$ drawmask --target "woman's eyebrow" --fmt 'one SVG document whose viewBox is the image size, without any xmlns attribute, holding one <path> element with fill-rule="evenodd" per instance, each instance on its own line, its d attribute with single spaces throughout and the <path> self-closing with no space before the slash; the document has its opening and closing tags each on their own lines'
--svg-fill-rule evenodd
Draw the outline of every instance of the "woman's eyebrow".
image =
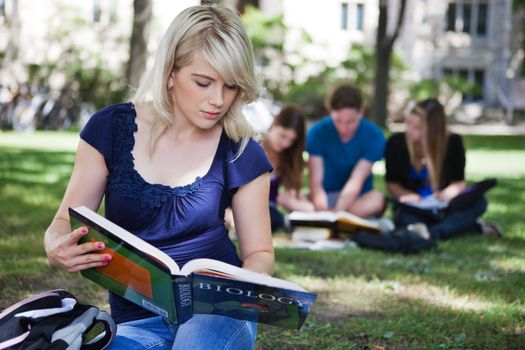
<svg viewBox="0 0 525 350">
<path fill-rule="evenodd" d="M 193 73 L 190 75 L 197 77 L 208 79 L 212 81 L 216 81 L 216 79 L 211 77 L 204 74 L 197 73 Z"/>
</svg>

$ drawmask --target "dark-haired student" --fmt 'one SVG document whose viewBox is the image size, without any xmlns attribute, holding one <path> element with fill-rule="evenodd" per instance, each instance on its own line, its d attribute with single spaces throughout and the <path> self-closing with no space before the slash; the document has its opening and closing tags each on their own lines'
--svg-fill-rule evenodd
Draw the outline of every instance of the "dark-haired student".
<svg viewBox="0 0 525 350">
<path fill-rule="evenodd" d="M 274 118 L 268 130 L 262 135 L 260 143 L 274 169 L 270 177 L 270 185 L 269 206 L 272 231 L 288 228 L 287 217 L 287 212 L 295 210 L 304 211 L 315 211 L 313 204 L 300 192 L 303 182 L 303 171 L 305 167 L 303 156 L 305 144 L 306 117 L 299 106 L 290 105 L 282 108 Z M 230 211 L 227 211 L 225 220 L 227 227 L 234 227 L 233 219 Z"/>
<path fill-rule="evenodd" d="M 437 99 L 426 99 L 416 104 L 409 114 L 406 120 L 406 132 L 392 135 L 388 140 L 385 153 L 386 169 L 386 187 L 391 196 L 396 200 L 403 203 L 412 203 L 420 201 L 431 196 L 438 200 L 448 201 L 456 196 L 466 188 L 465 173 L 465 165 L 466 161 L 463 141 L 460 135 L 449 132 L 447 125 L 447 118 L 442 104 Z M 499 225 L 482 220 L 481 216 L 487 209 L 487 199 L 483 197 L 472 205 L 449 213 L 439 219 L 432 218 L 399 205 L 394 204 L 394 221 L 397 227 L 406 227 L 426 238 L 439 239 L 446 239 L 466 233 L 482 233 L 501 237 L 502 231 Z"/>
<path fill-rule="evenodd" d="M 303 154 L 305 143 L 305 117 L 301 109 L 296 106 L 286 106 L 275 116 L 269 129 L 262 138 L 261 143 L 274 169 L 270 178 L 270 213 L 272 228 L 274 230 L 287 226 L 286 219 L 286 213 L 282 213 L 278 208 L 278 205 L 288 211 L 298 210 L 303 211 L 314 211 L 314 205 L 300 192 L 303 182 L 303 172 L 305 165 Z"/>
<path fill-rule="evenodd" d="M 336 210 L 347 211 L 361 217 L 380 216 L 385 209 L 386 201 L 384 194 L 373 187 L 372 165 L 383 158 L 385 139 L 380 128 L 371 121 L 363 117 L 364 111 L 364 105 L 361 91 L 354 86 L 345 83 L 336 87 L 326 100 L 326 106 L 330 114 L 317 122 L 310 128 L 307 134 L 307 142 L 310 195 L 316 210 Z"/>
</svg>

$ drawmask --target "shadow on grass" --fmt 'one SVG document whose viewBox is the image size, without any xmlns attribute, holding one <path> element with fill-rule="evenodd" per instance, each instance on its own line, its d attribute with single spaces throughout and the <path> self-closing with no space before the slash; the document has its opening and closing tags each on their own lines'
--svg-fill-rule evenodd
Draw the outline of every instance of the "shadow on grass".
<svg viewBox="0 0 525 350">
<path fill-rule="evenodd" d="M 394 349 L 522 349 L 525 345 L 525 335 L 518 325 L 523 321 L 523 314 L 502 309 L 485 311 L 463 310 L 452 309 L 446 306 L 433 305 L 421 300 L 408 298 L 393 294 L 374 303 L 378 312 L 371 314 L 364 314 L 354 309 L 352 305 L 338 308 L 334 315 L 322 313 L 320 307 L 314 308 L 301 331 L 293 331 L 260 325 L 257 349 L 373 349 L 377 348 Z"/>
<path fill-rule="evenodd" d="M 6 148 L 0 148 L 0 202 L 2 209 L 0 216 L 2 227 L 0 231 L 0 238 L 8 238 L 13 235 L 21 236 L 30 235 L 36 230 L 40 230 L 40 236 L 50 222 L 59 204 L 71 172 L 74 154 L 70 152 L 56 152 L 32 150 L 25 150 Z"/>
<path fill-rule="evenodd" d="M 447 297 L 459 299 L 467 295 L 488 306 L 479 310 L 452 310 L 449 305 L 441 307 L 406 295 L 392 294 L 388 288 L 377 290 L 381 296 L 371 310 L 358 310 L 350 304 L 341 304 L 327 291 L 320 292 L 320 303 L 315 306 L 302 331 L 297 332 L 264 326 L 260 326 L 258 349 L 309 349 L 313 348 L 356 349 L 383 345 L 398 349 L 429 348 L 453 349 L 458 348 L 499 348 L 516 349 L 525 347 L 523 330 L 518 328 L 524 324 L 523 299 L 525 292 L 525 225 L 522 221 L 522 208 L 525 201 L 525 180 L 501 179 L 498 186 L 489 193 L 490 206 L 486 216 L 504 226 L 507 235 L 498 240 L 480 236 L 467 236 L 440 243 L 439 249 L 414 256 L 406 256 L 356 249 L 349 249 L 333 252 L 322 252 L 276 249 L 277 261 L 277 276 L 297 280 L 311 276 L 326 284 L 326 289 L 333 288 L 332 282 L 341 278 L 351 282 L 358 280 L 373 287 L 377 284 L 399 285 L 407 290 L 424 291 L 430 300 L 436 290 Z M 30 294 L 59 287 L 70 290 L 85 302 L 105 306 L 105 291 L 78 275 L 52 268 L 47 264 L 42 242 L 43 234 L 58 206 L 68 181 L 74 157 L 73 152 L 57 152 L 0 148 L 0 255 L 2 259 L 0 266 L 0 309 Z M 340 301 L 349 298 L 346 293 L 336 296 Z M 366 300 L 371 295 L 364 293 L 357 296 Z"/>
<path fill-rule="evenodd" d="M 417 255 L 408 256 L 364 250 L 358 248 L 335 252 L 300 251 L 288 249 L 276 249 L 277 270 L 280 277 L 295 279 L 305 276 L 314 276 L 327 279 L 352 277 L 366 280 L 397 281 L 404 285 L 411 286 L 422 283 L 445 290 L 453 289 L 458 296 L 467 295 L 497 303 L 511 303 L 522 300 L 525 290 L 525 241 L 521 239 L 507 239 L 495 240 L 477 236 L 459 238 L 454 241 L 441 242 L 438 249 Z"/>
</svg>

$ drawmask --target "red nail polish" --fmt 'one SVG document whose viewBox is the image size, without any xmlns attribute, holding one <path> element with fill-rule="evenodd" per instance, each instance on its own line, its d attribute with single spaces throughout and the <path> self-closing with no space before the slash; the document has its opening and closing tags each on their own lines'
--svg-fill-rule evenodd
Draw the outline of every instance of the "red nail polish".
<svg viewBox="0 0 525 350">
<path fill-rule="evenodd" d="M 102 243 L 98 243 L 97 246 L 97 248 L 102 249 L 104 248 L 104 244 Z"/>
<path fill-rule="evenodd" d="M 109 262 L 111 260 L 111 256 L 107 255 L 105 256 L 104 257 L 104 261 Z"/>
<path fill-rule="evenodd" d="M 81 229 L 81 233 L 85 234 L 86 232 L 87 234 L 88 230 L 86 227 L 82 227 Z"/>
</svg>

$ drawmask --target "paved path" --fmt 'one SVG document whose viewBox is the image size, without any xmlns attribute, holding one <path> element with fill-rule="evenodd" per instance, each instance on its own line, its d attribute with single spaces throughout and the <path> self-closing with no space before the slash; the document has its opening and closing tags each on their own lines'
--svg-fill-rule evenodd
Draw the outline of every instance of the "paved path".
<svg viewBox="0 0 525 350">
<path fill-rule="evenodd" d="M 496 124 L 486 124 L 476 125 L 458 124 L 454 124 L 449 126 L 452 131 L 464 135 L 470 134 L 473 135 L 525 135 L 525 123 L 522 123 L 515 125 L 510 126 L 502 123 Z M 404 131 L 404 123 L 396 123 L 389 125 L 389 129 L 395 132 Z"/>
</svg>

